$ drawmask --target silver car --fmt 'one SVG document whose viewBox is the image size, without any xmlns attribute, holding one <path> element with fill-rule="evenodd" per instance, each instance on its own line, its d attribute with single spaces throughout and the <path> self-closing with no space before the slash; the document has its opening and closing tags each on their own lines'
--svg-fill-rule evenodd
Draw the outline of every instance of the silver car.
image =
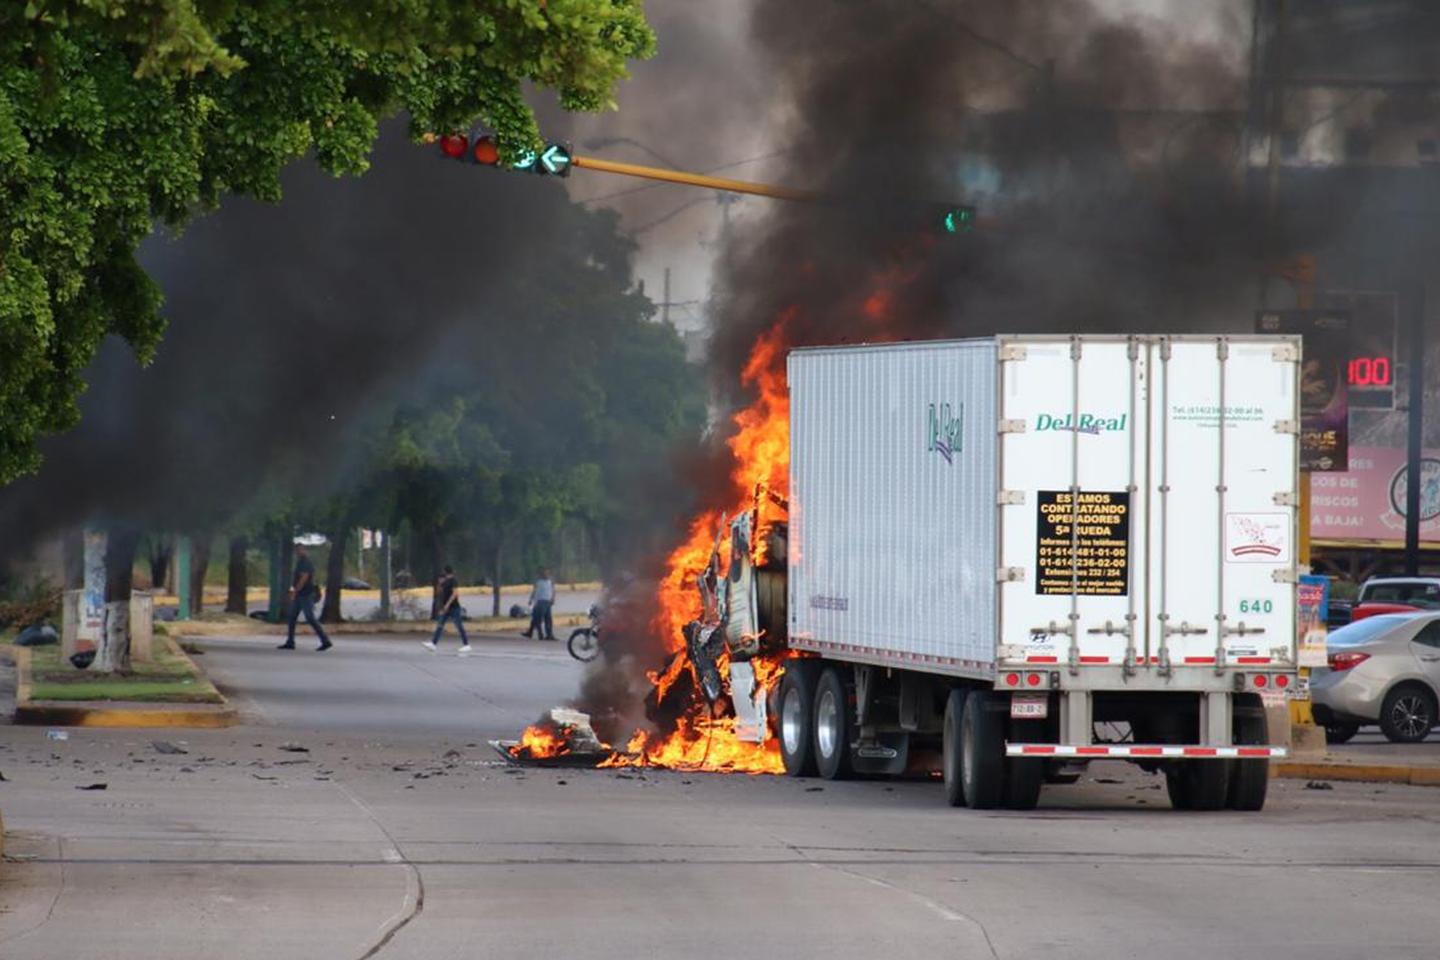
<svg viewBox="0 0 1440 960">
<path fill-rule="evenodd" d="M 1437 722 L 1437 706 L 1440 702 L 1440 613 L 1388 614 L 1371 617 L 1346 626 L 1328 635 L 1328 668 L 1315 671 L 1311 679 L 1312 704 L 1316 722 L 1326 727 L 1332 742 L 1344 742 L 1360 725 L 1378 723 L 1385 736 L 1393 742 L 1411 743 L 1425 740 Z"/>
</svg>

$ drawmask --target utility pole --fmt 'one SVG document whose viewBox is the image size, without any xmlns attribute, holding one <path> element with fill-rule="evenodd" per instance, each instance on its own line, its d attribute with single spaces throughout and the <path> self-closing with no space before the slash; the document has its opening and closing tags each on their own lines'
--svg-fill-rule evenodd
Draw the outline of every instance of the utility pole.
<svg viewBox="0 0 1440 960">
<path fill-rule="evenodd" d="M 1405 575 L 1413 577 L 1419 575 L 1419 551 L 1423 478 L 1423 430 L 1425 371 L 1425 338 L 1426 294 L 1425 283 L 1421 280 L 1413 294 L 1408 339 L 1409 367 L 1409 393 L 1405 527 Z"/>
<path fill-rule="evenodd" d="M 670 326 L 671 286 L 671 270 L 668 266 L 664 268 L 663 281 L 662 321 L 666 326 Z"/>
</svg>

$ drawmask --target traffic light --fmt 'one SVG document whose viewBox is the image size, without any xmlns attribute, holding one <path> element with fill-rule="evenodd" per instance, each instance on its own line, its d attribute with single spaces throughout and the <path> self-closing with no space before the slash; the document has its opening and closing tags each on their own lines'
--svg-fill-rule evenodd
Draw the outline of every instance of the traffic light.
<svg viewBox="0 0 1440 960">
<path fill-rule="evenodd" d="M 458 159 L 464 156 L 468 143 L 466 136 L 458 133 L 451 133 L 440 138 L 439 142 L 442 153 L 452 159 Z"/>
<path fill-rule="evenodd" d="M 475 142 L 472 153 L 472 157 L 477 164 L 495 166 L 499 164 L 499 152 L 492 138 L 485 136 L 478 138 Z"/>
<path fill-rule="evenodd" d="M 510 169 L 544 175 L 567 177 L 573 164 L 573 157 L 569 143 L 547 142 L 539 152 L 528 148 L 507 164 Z M 468 152 L 473 161 L 480 165 L 501 166 L 499 150 L 491 136 L 476 137 L 472 148 L 466 135 L 459 133 L 451 133 L 438 138 L 442 153 L 449 159 L 464 159 Z"/>
<path fill-rule="evenodd" d="M 977 215 L 975 207 L 966 205 L 946 206 L 940 210 L 941 226 L 944 232 L 950 234 L 968 233 L 974 229 Z"/>
</svg>

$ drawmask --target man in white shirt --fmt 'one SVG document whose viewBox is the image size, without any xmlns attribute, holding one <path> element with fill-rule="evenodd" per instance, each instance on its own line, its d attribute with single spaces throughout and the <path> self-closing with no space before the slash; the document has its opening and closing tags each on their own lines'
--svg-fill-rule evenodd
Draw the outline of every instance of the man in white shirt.
<svg viewBox="0 0 1440 960">
<path fill-rule="evenodd" d="M 553 629 L 552 610 L 555 597 L 555 587 L 549 568 L 542 568 L 532 588 L 530 599 L 532 610 L 530 627 L 521 634 L 529 639 L 533 634 L 541 639 L 552 641 L 556 640 Z"/>
</svg>

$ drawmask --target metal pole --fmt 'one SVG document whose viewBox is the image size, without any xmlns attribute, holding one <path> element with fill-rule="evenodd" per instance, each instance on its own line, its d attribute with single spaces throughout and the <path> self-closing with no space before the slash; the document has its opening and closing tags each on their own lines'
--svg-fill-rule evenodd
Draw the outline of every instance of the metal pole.
<svg viewBox="0 0 1440 960">
<path fill-rule="evenodd" d="M 382 541 L 383 569 L 381 579 L 381 620 L 391 620 L 392 559 L 391 548 L 391 534 L 387 531 L 379 531 Z"/>
<path fill-rule="evenodd" d="M 177 620 L 185 621 L 190 619 L 191 601 L 191 541 L 188 535 L 179 535 L 176 539 L 175 569 L 178 607 L 177 612 Z"/>
<path fill-rule="evenodd" d="M 664 267 L 663 283 L 662 321 L 668 327 L 670 323 L 671 277 L 671 271 L 669 267 Z"/>
<path fill-rule="evenodd" d="M 764 196 L 781 199 L 814 201 L 820 198 L 820 194 L 813 191 L 802 190 L 755 182 L 721 178 L 675 170 L 607 160 L 576 155 L 572 157 L 571 163 L 573 167 L 734 192 Z"/>
<path fill-rule="evenodd" d="M 1421 513 L 1424 393 L 1425 379 L 1425 286 L 1423 281 L 1414 292 L 1408 343 L 1409 365 L 1409 404 L 1405 530 L 1405 569 L 1408 576 L 1417 576 L 1419 572 L 1419 549 Z"/>
</svg>

